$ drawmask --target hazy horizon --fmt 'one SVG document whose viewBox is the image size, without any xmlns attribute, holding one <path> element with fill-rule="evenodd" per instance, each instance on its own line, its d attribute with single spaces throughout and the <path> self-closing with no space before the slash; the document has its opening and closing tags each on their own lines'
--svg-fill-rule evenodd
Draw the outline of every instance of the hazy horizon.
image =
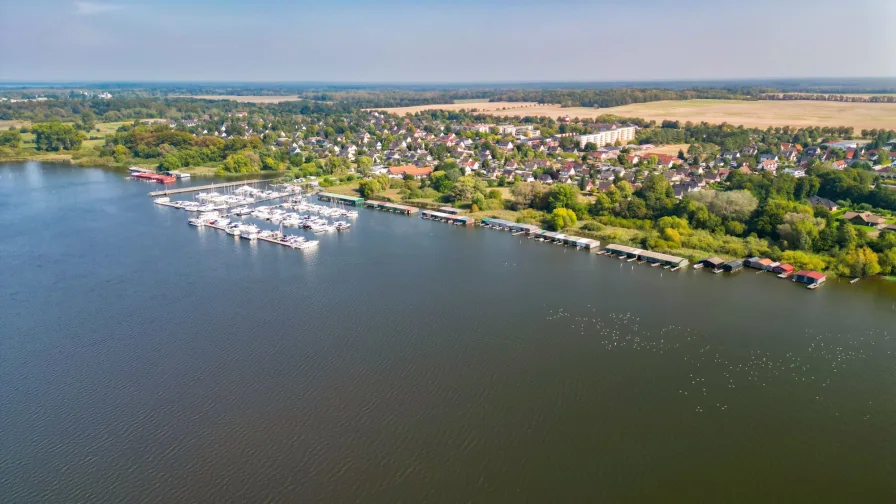
<svg viewBox="0 0 896 504">
<path fill-rule="evenodd" d="M 510 6 L 494 1 L 417 2 L 396 0 L 372 4 L 349 0 L 325 2 L 288 2 L 283 0 L 235 1 L 114 0 L 108 1 L 48 0 L 28 3 L 0 0 L 0 81 L 17 83 L 142 82 L 395 84 L 462 84 L 668 82 L 798 79 L 851 79 L 896 77 L 896 34 L 884 20 L 896 18 L 896 2 L 885 0 L 856 0 L 846 8 L 832 0 L 754 1 L 748 5 L 734 0 L 683 0 L 674 4 L 657 0 L 634 0 L 624 4 L 607 1 L 560 1 L 548 4 L 522 0 Z"/>
</svg>

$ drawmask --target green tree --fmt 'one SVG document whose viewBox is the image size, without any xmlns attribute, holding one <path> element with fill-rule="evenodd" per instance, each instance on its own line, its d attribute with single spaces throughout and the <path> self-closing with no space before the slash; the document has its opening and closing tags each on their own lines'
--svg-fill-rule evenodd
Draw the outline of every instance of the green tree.
<svg viewBox="0 0 896 504">
<path fill-rule="evenodd" d="M 18 130 L 10 130 L 8 131 L 0 132 L 0 147 L 4 147 L 19 148 L 21 141 L 21 135 Z"/>
<path fill-rule="evenodd" d="M 471 199 L 471 204 L 481 209 L 486 208 L 487 203 L 486 199 L 482 193 L 474 193 Z"/>
<path fill-rule="evenodd" d="M 881 268 L 881 273 L 888 275 L 896 275 L 896 248 L 889 248 L 879 253 L 879 264 Z"/>
<path fill-rule="evenodd" d="M 32 131 L 35 135 L 36 150 L 42 151 L 79 150 L 85 135 L 78 131 L 71 125 L 58 122 L 49 122 L 47 123 L 40 123 L 33 126 Z"/>
<path fill-rule="evenodd" d="M 431 187 L 440 193 L 445 194 L 451 191 L 454 184 L 452 182 L 444 171 L 435 171 L 431 174 L 430 181 Z"/>
<path fill-rule="evenodd" d="M 268 156 L 261 157 L 261 169 L 268 171 L 278 171 L 282 169 L 282 162 L 278 161 L 272 157 Z"/>
<path fill-rule="evenodd" d="M 560 230 L 575 226 L 577 222 L 577 217 L 574 211 L 566 208 L 555 208 L 550 215 L 549 221 L 555 230 Z"/>
<path fill-rule="evenodd" d="M 365 155 L 357 157 L 357 171 L 360 175 L 365 177 L 370 175 L 372 167 L 373 162 L 371 158 Z"/>
<path fill-rule="evenodd" d="M 471 199 L 477 187 L 476 181 L 477 182 L 476 178 L 472 176 L 465 176 L 458 179 L 451 189 L 452 198 L 456 201 L 467 201 Z M 480 205 L 481 208 L 484 205 Z"/>
<path fill-rule="evenodd" d="M 81 112 L 80 117 L 82 126 L 85 131 L 89 131 L 93 130 L 96 126 L 96 118 L 94 113 L 90 108 L 86 108 Z"/>
<path fill-rule="evenodd" d="M 359 183 L 359 191 L 361 196 L 366 199 L 370 199 L 385 189 L 378 179 L 374 178 L 372 179 L 362 179 Z"/>
<path fill-rule="evenodd" d="M 564 208 L 573 209 L 577 206 L 578 198 L 578 192 L 576 188 L 569 184 L 561 184 L 557 183 L 552 187 L 548 196 L 548 210 L 552 211 L 558 208 Z"/>
<path fill-rule="evenodd" d="M 227 157 L 222 165 L 219 169 L 220 172 L 233 174 L 246 173 L 251 173 L 256 171 L 248 157 L 243 154 L 235 154 Z"/>
<path fill-rule="evenodd" d="M 131 153 L 125 146 L 121 145 L 116 145 L 113 150 L 113 154 L 112 155 L 116 162 L 120 163 L 124 162 L 130 157 Z"/>
</svg>

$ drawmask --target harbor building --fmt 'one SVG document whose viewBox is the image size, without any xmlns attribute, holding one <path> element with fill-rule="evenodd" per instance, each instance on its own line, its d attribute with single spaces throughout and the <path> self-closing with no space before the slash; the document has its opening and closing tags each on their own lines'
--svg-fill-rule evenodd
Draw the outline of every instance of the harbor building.
<svg viewBox="0 0 896 504">
<path fill-rule="evenodd" d="M 653 264 L 657 264 L 674 268 L 682 267 L 688 265 L 688 259 L 667 254 L 639 249 L 627 246 L 615 244 L 610 244 L 605 249 L 608 253 L 644 261 Z"/>
<path fill-rule="evenodd" d="M 408 215 L 416 214 L 419 210 L 417 207 L 373 200 L 368 200 L 364 202 L 364 206 L 375 209 Z"/>
<path fill-rule="evenodd" d="M 466 216 L 458 216 L 436 211 L 428 210 L 421 210 L 420 213 L 422 218 L 431 220 L 435 220 L 452 224 L 469 226 L 473 225 L 475 221 L 473 218 Z"/>
<path fill-rule="evenodd" d="M 805 270 L 801 270 L 794 274 L 794 281 L 810 285 L 815 285 L 820 284 L 826 281 L 826 275 L 822 273 L 817 271 Z"/>
<path fill-rule="evenodd" d="M 359 206 L 364 203 L 364 199 L 360 197 L 356 197 L 331 193 L 322 192 L 317 194 L 320 201 L 333 202 L 355 206 Z"/>
</svg>

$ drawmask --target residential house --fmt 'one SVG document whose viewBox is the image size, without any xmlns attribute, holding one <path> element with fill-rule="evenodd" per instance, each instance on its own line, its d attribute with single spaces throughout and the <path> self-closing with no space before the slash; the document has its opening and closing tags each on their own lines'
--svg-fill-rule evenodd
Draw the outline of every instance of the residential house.
<svg viewBox="0 0 896 504">
<path fill-rule="evenodd" d="M 815 195 L 811 195 L 808 199 L 810 203 L 814 206 L 821 206 L 827 209 L 832 212 L 837 210 L 839 208 L 837 204 L 831 200 Z"/>
<path fill-rule="evenodd" d="M 519 170 L 515 172 L 515 176 L 519 176 L 521 181 L 524 182 L 533 182 L 536 180 L 533 176 L 532 172 L 520 170 Z"/>
<path fill-rule="evenodd" d="M 794 162 L 798 157 L 798 153 L 797 149 L 793 148 L 789 148 L 783 150 L 779 152 L 779 160 L 785 160 L 790 162 Z"/>
<path fill-rule="evenodd" d="M 433 172 L 433 168 L 429 167 L 419 167 L 412 165 L 406 165 L 402 166 L 388 167 L 389 176 L 395 178 L 401 178 L 406 175 L 410 175 L 416 178 L 420 178 L 429 176 Z"/>
<path fill-rule="evenodd" d="M 873 227 L 877 227 L 885 223 L 885 219 L 883 217 L 875 215 L 870 212 L 863 212 L 859 213 L 850 211 L 844 214 L 842 218 L 856 225 L 860 225 Z"/>
<path fill-rule="evenodd" d="M 770 160 L 765 160 L 760 162 L 758 168 L 764 171 L 768 171 L 774 173 L 777 171 L 778 165 L 776 160 L 768 159 Z"/>
</svg>

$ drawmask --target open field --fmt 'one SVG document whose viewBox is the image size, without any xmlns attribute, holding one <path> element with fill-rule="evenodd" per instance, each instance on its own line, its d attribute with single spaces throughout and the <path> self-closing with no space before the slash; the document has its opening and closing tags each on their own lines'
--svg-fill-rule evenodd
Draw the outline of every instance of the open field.
<svg viewBox="0 0 896 504">
<path fill-rule="evenodd" d="M 10 127 L 19 128 L 25 126 L 30 127 L 32 122 L 23 120 L 0 120 L 0 130 L 7 131 Z"/>
<path fill-rule="evenodd" d="M 677 156 L 679 150 L 686 152 L 690 146 L 689 144 L 670 144 L 666 145 L 659 146 L 639 154 L 643 155 L 654 154 L 662 154 L 674 156 Z"/>
<path fill-rule="evenodd" d="M 542 105 L 525 102 L 499 102 L 467 104 L 430 105 L 384 109 L 392 113 L 401 114 L 433 109 L 451 110 L 476 109 L 484 113 L 509 116 L 522 116 L 533 115 L 553 117 L 565 116 L 585 118 L 594 118 L 604 114 L 613 114 L 625 117 L 636 117 L 661 121 L 665 119 L 685 121 L 718 123 L 727 122 L 731 124 L 753 127 L 784 126 L 804 127 L 815 126 L 853 126 L 856 130 L 896 127 L 896 104 L 882 103 L 850 103 L 815 101 L 782 101 L 688 100 L 684 101 L 661 101 L 598 109 L 579 107 L 564 108 L 557 105 Z"/>
<path fill-rule="evenodd" d="M 229 100 L 246 103 L 278 103 L 288 101 L 298 101 L 299 99 L 297 95 L 282 96 L 258 96 L 248 95 L 244 96 L 238 95 L 200 95 L 194 96 L 184 95 L 172 96 L 173 98 L 189 98 L 213 100 Z"/>
</svg>

